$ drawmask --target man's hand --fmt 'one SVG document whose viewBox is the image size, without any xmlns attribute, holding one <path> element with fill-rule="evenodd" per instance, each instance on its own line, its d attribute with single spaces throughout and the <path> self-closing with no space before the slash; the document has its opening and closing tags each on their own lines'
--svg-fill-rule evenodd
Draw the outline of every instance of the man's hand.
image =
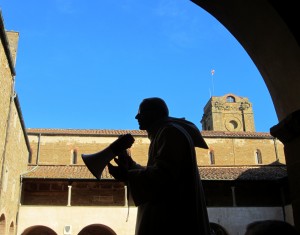
<svg viewBox="0 0 300 235">
<path fill-rule="evenodd" d="M 129 150 L 124 150 L 126 151 L 122 151 L 118 156 L 114 158 L 114 161 L 117 165 L 126 169 L 129 170 L 133 167 L 135 163 L 131 157 L 130 154 Z"/>
<path fill-rule="evenodd" d="M 122 135 L 116 140 L 111 144 L 110 143 L 110 147 L 112 151 L 116 156 L 120 154 L 122 152 L 131 147 L 134 142 L 134 139 L 132 135 L 128 133 L 129 134 Z"/>
<path fill-rule="evenodd" d="M 110 163 L 108 163 L 108 168 L 109 172 L 116 180 L 123 181 L 127 181 L 128 177 L 128 170 L 123 167 L 119 166 L 115 166 Z"/>
</svg>

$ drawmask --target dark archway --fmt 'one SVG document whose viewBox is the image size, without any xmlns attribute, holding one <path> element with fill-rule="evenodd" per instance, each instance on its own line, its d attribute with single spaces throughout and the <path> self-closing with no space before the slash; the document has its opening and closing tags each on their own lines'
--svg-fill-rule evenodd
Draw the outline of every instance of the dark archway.
<svg viewBox="0 0 300 235">
<path fill-rule="evenodd" d="M 257 1 L 249 0 L 242 1 L 238 0 L 219 1 L 217 0 L 191 0 L 213 16 L 230 31 L 232 35 L 236 38 L 247 52 L 260 72 L 270 93 L 277 115 L 279 123 L 270 129 L 271 134 L 283 142 L 284 146 L 286 160 L 292 200 L 293 213 L 295 226 L 300 230 L 300 157 L 299 159 L 300 152 L 299 148 L 300 142 L 300 98 L 299 94 L 300 86 L 300 32 L 297 26 L 300 16 L 297 11 L 296 2 L 292 1 L 274 0 L 261 0 Z"/>
<path fill-rule="evenodd" d="M 93 225 L 89 225 L 82 229 L 78 234 L 79 235 L 100 235 L 98 234 L 105 235 L 117 235 L 112 229 L 105 225 L 99 224 L 91 224 Z"/>
<path fill-rule="evenodd" d="M 39 225 L 35 225 L 37 226 L 33 226 L 26 229 L 24 231 L 21 235 L 56 235 L 58 234 L 51 229 L 51 228 L 45 226 Z"/>
</svg>

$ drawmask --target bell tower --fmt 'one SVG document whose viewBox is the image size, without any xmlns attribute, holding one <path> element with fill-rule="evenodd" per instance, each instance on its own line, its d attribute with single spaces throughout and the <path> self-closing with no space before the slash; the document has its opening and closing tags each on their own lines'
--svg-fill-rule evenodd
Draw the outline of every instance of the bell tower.
<svg viewBox="0 0 300 235">
<path fill-rule="evenodd" d="M 204 113 L 201 122 L 202 126 L 202 130 L 220 131 L 243 132 L 255 132 L 254 119 L 252 105 L 246 97 L 240 97 L 233 94 L 227 94 L 220 97 L 215 96 L 211 97 L 207 103 L 204 108 Z"/>
</svg>

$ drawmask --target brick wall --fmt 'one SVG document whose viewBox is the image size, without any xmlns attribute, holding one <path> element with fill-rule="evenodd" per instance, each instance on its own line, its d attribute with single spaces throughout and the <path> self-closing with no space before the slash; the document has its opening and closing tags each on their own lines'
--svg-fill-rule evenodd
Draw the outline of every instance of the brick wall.
<svg viewBox="0 0 300 235">
<path fill-rule="evenodd" d="M 257 165 L 255 150 L 260 150 L 262 158 L 262 164 L 271 164 L 278 158 L 281 163 L 285 163 L 285 160 L 282 143 L 277 140 L 277 153 L 273 138 L 254 138 L 250 139 L 237 137 L 233 138 L 209 138 L 205 138 L 205 139 L 209 146 L 209 150 L 197 148 L 196 149 L 198 165 L 211 165 L 209 154 L 210 150 L 214 152 L 215 160 L 215 165 Z M 33 163 L 35 163 L 37 156 L 37 150 L 39 145 L 39 164 L 58 164 L 67 165 L 71 164 L 72 154 L 73 150 L 76 149 L 78 157 L 78 164 L 84 164 L 81 158 L 81 154 L 89 154 L 98 152 L 106 148 L 112 142 L 117 138 L 113 137 L 100 136 L 92 137 L 57 135 L 53 135 L 49 136 L 44 133 L 40 137 L 29 133 L 29 138 L 33 154 Z M 134 144 L 131 149 L 131 154 L 134 160 L 135 160 L 142 165 L 146 165 L 149 145 L 149 140 L 146 136 L 144 137 L 137 136 Z"/>
</svg>

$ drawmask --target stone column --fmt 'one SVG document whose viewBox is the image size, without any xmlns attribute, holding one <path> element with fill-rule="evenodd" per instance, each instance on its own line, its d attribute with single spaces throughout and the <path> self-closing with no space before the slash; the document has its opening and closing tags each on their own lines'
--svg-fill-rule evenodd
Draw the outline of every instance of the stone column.
<svg viewBox="0 0 300 235">
<path fill-rule="evenodd" d="M 68 202 L 67 206 L 71 206 L 71 192 L 72 186 L 70 185 L 68 185 Z"/>
<path fill-rule="evenodd" d="M 293 211 L 294 223 L 298 230 L 300 230 L 300 110 L 297 110 L 289 115 L 283 120 L 276 125 L 271 128 L 270 131 L 271 135 L 279 139 L 284 145 L 284 149 L 286 161 L 288 177 L 291 197 Z"/>
</svg>

